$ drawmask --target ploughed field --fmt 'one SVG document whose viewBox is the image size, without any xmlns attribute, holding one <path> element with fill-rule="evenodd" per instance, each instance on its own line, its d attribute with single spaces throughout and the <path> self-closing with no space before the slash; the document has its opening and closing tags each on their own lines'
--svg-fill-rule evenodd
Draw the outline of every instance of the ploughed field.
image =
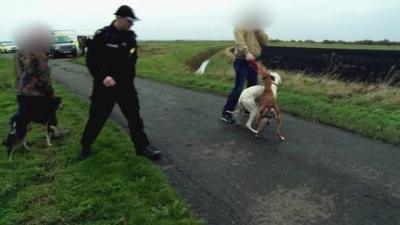
<svg viewBox="0 0 400 225">
<path fill-rule="evenodd" d="M 342 80 L 351 81 L 356 81 L 370 83 L 384 83 L 392 85 L 400 85 L 400 51 L 384 50 L 354 49 L 326 48 L 306 48 L 292 47 L 270 46 L 263 50 L 262 59 L 267 66 L 272 69 L 280 69 L 288 71 L 302 72 L 316 76 L 331 76 Z"/>
</svg>

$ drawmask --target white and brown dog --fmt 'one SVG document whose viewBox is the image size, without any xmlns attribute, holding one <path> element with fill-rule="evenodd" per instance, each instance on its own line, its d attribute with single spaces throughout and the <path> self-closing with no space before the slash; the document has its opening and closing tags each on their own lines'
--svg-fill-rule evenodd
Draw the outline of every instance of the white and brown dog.
<svg viewBox="0 0 400 225">
<path fill-rule="evenodd" d="M 243 111 L 246 110 L 250 113 L 246 126 L 249 130 L 258 135 L 260 134 L 260 125 L 261 121 L 258 121 L 258 126 L 257 130 L 252 127 L 253 122 L 259 113 L 260 109 L 260 101 L 263 95 L 266 90 L 266 85 L 269 85 L 270 88 L 268 88 L 272 93 L 275 100 L 277 96 L 278 85 L 280 85 L 282 81 L 280 75 L 276 72 L 269 72 L 267 76 L 267 74 L 261 74 L 267 71 L 259 71 L 264 79 L 264 85 L 257 85 L 248 88 L 243 91 L 240 96 L 235 110 L 232 114 L 234 118 L 237 125 L 241 124 L 240 123 L 240 117 Z M 271 80 L 266 84 L 265 83 L 265 79 Z M 262 115 L 267 117 L 267 121 L 269 122 L 268 115 Z M 275 113 L 274 109 L 270 111 Z M 260 70 L 259 67 L 254 69 Z M 262 65 L 257 64 L 258 67 Z M 281 140 L 285 138 L 282 137 Z"/>
</svg>

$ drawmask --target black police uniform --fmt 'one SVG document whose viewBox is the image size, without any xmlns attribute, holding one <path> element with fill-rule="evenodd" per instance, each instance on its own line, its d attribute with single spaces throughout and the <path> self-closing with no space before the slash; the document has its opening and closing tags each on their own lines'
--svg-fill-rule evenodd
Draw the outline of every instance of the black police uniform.
<svg viewBox="0 0 400 225">
<path fill-rule="evenodd" d="M 135 66 L 137 59 L 137 45 L 136 36 L 134 32 L 130 30 L 126 31 L 120 31 L 115 28 L 112 23 L 111 25 L 98 30 L 90 44 L 87 54 L 87 63 L 89 70 L 94 78 L 94 84 L 91 99 L 90 114 L 81 140 L 83 151 L 90 151 L 91 146 L 95 140 L 116 103 L 118 104 L 123 114 L 127 120 L 131 137 L 136 149 L 138 150 L 149 145 L 149 142 L 144 130 L 143 122 L 139 114 L 139 100 L 134 86 Z M 102 83 L 106 76 L 110 76 L 116 81 L 116 86 L 112 87 L 107 87 Z M 89 54 L 92 61 L 88 60 Z"/>
</svg>

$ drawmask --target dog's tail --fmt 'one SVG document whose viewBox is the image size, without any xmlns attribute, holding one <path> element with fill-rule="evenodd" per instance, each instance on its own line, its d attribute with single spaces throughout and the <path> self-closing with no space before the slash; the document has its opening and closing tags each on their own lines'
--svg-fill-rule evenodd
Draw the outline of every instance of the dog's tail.
<svg viewBox="0 0 400 225">
<path fill-rule="evenodd" d="M 235 111 L 231 111 L 227 110 L 226 112 L 230 114 L 234 114 L 239 113 L 240 109 L 236 109 Z"/>
<path fill-rule="evenodd" d="M 240 111 L 244 109 L 244 106 L 240 103 L 239 102 L 234 111 L 228 111 L 230 110 L 226 111 L 226 112 L 230 114 L 236 114 L 240 112 Z"/>
</svg>

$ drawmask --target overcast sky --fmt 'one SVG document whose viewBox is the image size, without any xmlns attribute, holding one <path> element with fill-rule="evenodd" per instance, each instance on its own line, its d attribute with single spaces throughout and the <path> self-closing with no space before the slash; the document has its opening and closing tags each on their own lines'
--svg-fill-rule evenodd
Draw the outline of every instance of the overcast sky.
<svg viewBox="0 0 400 225">
<path fill-rule="evenodd" d="M 0 22 L 0 40 L 12 40 L 17 29 L 30 22 L 38 21 L 46 23 L 54 29 L 72 29 L 82 32 L 92 33 L 97 29 L 109 24 L 113 18 L 113 14 L 120 4 L 129 4 L 141 20 L 133 28 L 141 40 L 173 40 L 180 39 L 211 40 L 231 40 L 233 26 L 231 20 L 234 11 L 245 2 L 250 6 L 254 0 L 136 0 L 132 1 L 120 0 L 98 0 L 94 1 L 72 0 L 3 0 L 1 4 Z M 389 39 L 395 41 L 400 41 L 400 0 L 258 0 L 257 7 L 263 9 L 270 17 L 270 24 L 266 29 L 271 38 L 288 40 L 292 39 L 335 40 L 356 40 L 369 39 L 376 40 Z"/>
</svg>

